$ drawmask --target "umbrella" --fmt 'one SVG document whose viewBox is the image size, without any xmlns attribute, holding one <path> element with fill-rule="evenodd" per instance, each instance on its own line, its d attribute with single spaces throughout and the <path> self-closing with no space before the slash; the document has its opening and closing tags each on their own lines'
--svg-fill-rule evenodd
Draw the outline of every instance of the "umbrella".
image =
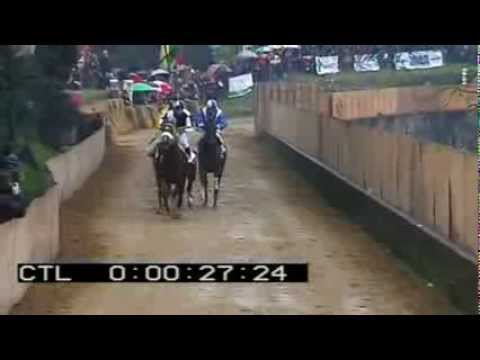
<svg viewBox="0 0 480 360">
<path fill-rule="evenodd" d="M 155 91 L 157 90 L 153 87 L 145 83 L 137 83 L 132 86 L 132 91 L 135 92 L 144 92 Z"/>
<path fill-rule="evenodd" d="M 164 75 L 168 75 L 169 73 L 169 72 L 163 69 L 157 69 L 151 72 L 151 76 Z"/>
<path fill-rule="evenodd" d="M 299 45 L 282 45 L 283 48 L 290 49 L 288 48 L 293 49 L 299 49 L 302 47 Z"/>
<path fill-rule="evenodd" d="M 273 51 L 273 48 L 270 46 L 264 46 L 262 47 L 261 47 L 257 49 L 256 50 L 257 53 L 269 53 Z"/>
<path fill-rule="evenodd" d="M 248 59 L 253 59 L 259 57 L 253 51 L 247 50 L 242 50 L 237 56 L 237 58 Z"/>
<path fill-rule="evenodd" d="M 232 71 L 227 65 L 223 64 L 213 64 L 208 68 L 207 73 L 208 76 L 212 76 L 219 71 L 228 72 L 232 72 Z"/>
<path fill-rule="evenodd" d="M 157 91 L 158 91 L 165 94 L 171 94 L 173 91 L 173 89 L 171 85 L 165 82 L 161 81 L 153 81 L 153 84 L 157 87 Z"/>
</svg>

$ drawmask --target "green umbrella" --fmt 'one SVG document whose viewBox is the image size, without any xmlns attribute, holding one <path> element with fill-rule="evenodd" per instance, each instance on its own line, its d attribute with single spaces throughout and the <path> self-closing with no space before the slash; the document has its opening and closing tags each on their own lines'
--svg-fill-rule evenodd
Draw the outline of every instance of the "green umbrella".
<svg viewBox="0 0 480 360">
<path fill-rule="evenodd" d="M 144 92 L 155 91 L 156 89 L 149 85 L 145 83 L 137 83 L 132 86 L 132 91 L 135 92 Z"/>
</svg>

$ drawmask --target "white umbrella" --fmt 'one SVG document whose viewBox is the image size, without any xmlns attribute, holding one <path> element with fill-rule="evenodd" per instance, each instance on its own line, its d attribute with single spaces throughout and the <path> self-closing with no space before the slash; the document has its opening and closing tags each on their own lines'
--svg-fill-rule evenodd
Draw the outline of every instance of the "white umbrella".
<svg viewBox="0 0 480 360">
<path fill-rule="evenodd" d="M 257 58 L 259 56 L 253 52 L 249 50 L 242 50 L 237 56 L 238 58 L 249 59 Z"/>
<path fill-rule="evenodd" d="M 153 71 L 152 70 L 151 76 L 164 75 L 168 75 L 169 73 L 169 72 L 163 69 L 157 69 Z"/>
<path fill-rule="evenodd" d="M 256 49 L 256 53 L 268 53 L 272 52 L 273 48 L 270 46 L 264 46 Z"/>
</svg>

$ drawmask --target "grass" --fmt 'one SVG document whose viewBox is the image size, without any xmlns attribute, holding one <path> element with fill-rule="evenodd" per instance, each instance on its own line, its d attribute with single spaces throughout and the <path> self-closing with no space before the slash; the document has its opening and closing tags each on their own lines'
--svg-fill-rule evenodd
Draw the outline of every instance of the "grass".
<svg viewBox="0 0 480 360">
<path fill-rule="evenodd" d="M 436 86 L 453 85 L 459 85 L 461 81 L 461 72 L 465 66 L 468 70 L 469 81 L 473 80 L 476 76 L 477 72 L 477 66 L 470 64 L 451 64 L 443 67 L 425 70 L 398 71 L 394 70 L 382 70 L 378 72 L 358 73 L 352 71 L 348 72 L 343 72 L 333 75 L 320 76 L 312 74 L 293 74 L 289 75 L 288 81 L 305 82 L 315 82 L 319 84 L 329 91 L 338 91 L 357 90 L 373 88 L 382 88 L 408 86 L 413 86 L 432 85 Z M 255 92 L 240 98 L 228 99 L 221 100 L 221 105 L 227 115 L 231 118 L 253 116 Z"/>
<path fill-rule="evenodd" d="M 45 163 L 51 158 L 57 155 L 59 153 L 58 152 L 54 150 L 54 149 L 47 145 L 37 141 L 30 143 L 29 146 L 36 159 L 39 163 Z"/>
<path fill-rule="evenodd" d="M 470 64 L 451 64 L 443 67 L 425 70 L 404 70 L 400 71 L 392 70 L 382 70 L 378 72 L 358 73 L 352 71 L 331 75 L 320 76 L 312 74 L 294 74 L 289 76 L 289 81 L 309 82 L 314 81 L 329 90 L 335 91 L 344 90 L 356 90 L 374 88 L 431 85 L 460 85 L 462 68 L 467 67 L 470 81 L 475 78 L 477 71 L 477 66 Z"/>
<path fill-rule="evenodd" d="M 57 154 L 57 152 L 48 146 L 38 141 L 29 141 L 28 146 L 33 157 L 32 161 L 24 163 L 22 174 L 22 184 L 26 201 L 29 203 L 34 199 L 43 195 L 49 189 L 52 184 L 52 177 L 47 167 L 46 162 L 51 158 Z"/>
<path fill-rule="evenodd" d="M 51 183 L 51 179 L 46 170 L 39 169 L 31 164 L 26 164 L 23 169 L 23 173 L 22 175 L 24 179 L 22 183 L 25 199 L 28 204 L 32 202 L 36 198 L 42 196 L 49 188 Z"/>
<path fill-rule="evenodd" d="M 229 118 L 242 117 L 253 116 L 254 106 L 255 93 L 254 91 L 249 94 L 243 97 L 222 100 L 220 105 L 225 113 Z"/>
</svg>

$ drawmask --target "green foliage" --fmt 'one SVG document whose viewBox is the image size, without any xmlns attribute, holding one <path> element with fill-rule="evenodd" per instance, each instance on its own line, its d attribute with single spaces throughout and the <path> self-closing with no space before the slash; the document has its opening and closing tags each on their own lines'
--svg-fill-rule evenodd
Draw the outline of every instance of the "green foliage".
<svg viewBox="0 0 480 360">
<path fill-rule="evenodd" d="M 462 64 L 454 64 L 438 68 L 425 70 L 405 70 L 401 71 L 389 70 L 382 70 L 378 72 L 361 73 L 345 71 L 334 75 L 319 76 L 312 74 L 293 74 L 289 75 L 289 80 L 294 81 L 313 81 L 325 87 L 326 90 L 338 91 L 345 90 L 359 90 L 363 89 L 407 86 L 436 85 L 434 86 L 460 84 L 461 78 L 461 73 L 463 66 L 468 68 L 471 79 L 476 77 L 477 71 L 475 66 Z"/>
<path fill-rule="evenodd" d="M 35 56 L 38 63 L 43 70 L 44 75 L 51 79 L 64 83 L 67 81 L 71 70 L 77 59 L 78 53 L 76 45 L 38 45 L 35 52 Z"/>
<path fill-rule="evenodd" d="M 11 48 L 7 45 L 2 45 L 0 48 L 0 127 L 3 131 L 0 135 L 0 140 L 14 142 L 17 137 L 17 130 L 27 136 L 33 127 L 29 126 L 34 122 L 34 117 L 31 116 L 30 99 L 32 92 L 36 89 L 36 85 L 38 80 L 37 69 L 31 57 L 15 57 Z"/>
<path fill-rule="evenodd" d="M 221 105 L 222 109 L 229 118 L 242 117 L 253 116 L 255 95 L 254 91 L 249 94 L 245 96 L 236 98 L 228 99 L 228 98 L 221 101 Z"/>
<path fill-rule="evenodd" d="M 209 45 L 182 45 L 183 54 L 185 55 L 187 62 L 195 68 L 201 71 L 206 71 L 213 60 L 212 53 L 211 49 L 210 49 Z"/>
<path fill-rule="evenodd" d="M 29 203 L 35 198 L 41 196 L 45 193 L 48 188 L 49 181 L 47 176 L 44 171 L 40 171 L 32 165 L 27 163 L 23 170 L 23 176 L 24 180 L 22 184 L 24 193 L 27 203 Z"/>
<path fill-rule="evenodd" d="M 129 69 L 133 71 L 144 69 L 154 68 L 159 65 L 160 55 L 160 45 L 108 45 L 103 47 L 109 50 L 111 62 L 114 67 L 120 67 Z"/>
<path fill-rule="evenodd" d="M 236 60 L 236 56 L 241 49 L 241 46 L 237 45 L 221 45 L 215 50 L 214 57 L 216 63 L 221 63 L 221 62 L 229 64 L 233 64 Z"/>
<path fill-rule="evenodd" d="M 69 46 L 45 46 L 34 56 L 16 57 L 9 45 L 0 46 L 0 144 L 9 143 L 13 145 L 15 152 L 19 155 L 23 165 L 23 187 L 28 201 L 43 194 L 52 183 L 52 177 L 45 163 L 47 159 L 55 154 L 54 148 L 58 148 L 61 144 L 60 140 L 67 130 L 80 123 L 82 117 L 71 105 L 69 96 L 63 92 L 63 84 L 75 58 Z"/>
<path fill-rule="evenodd" d="M 35 109 L 38 127 L 38 133 L 43 142 L 55 148 L 60 148 L 62 144 L 62 136 L 68 131 L 77 126 L 83 121 L 80 113 L 71 106 L 69 95 L 57 89 L 55 85 L 47 81 L 43 84 L 41 92 L 36 92 L 33 99 L 35 104 Z"/>
</svg>

